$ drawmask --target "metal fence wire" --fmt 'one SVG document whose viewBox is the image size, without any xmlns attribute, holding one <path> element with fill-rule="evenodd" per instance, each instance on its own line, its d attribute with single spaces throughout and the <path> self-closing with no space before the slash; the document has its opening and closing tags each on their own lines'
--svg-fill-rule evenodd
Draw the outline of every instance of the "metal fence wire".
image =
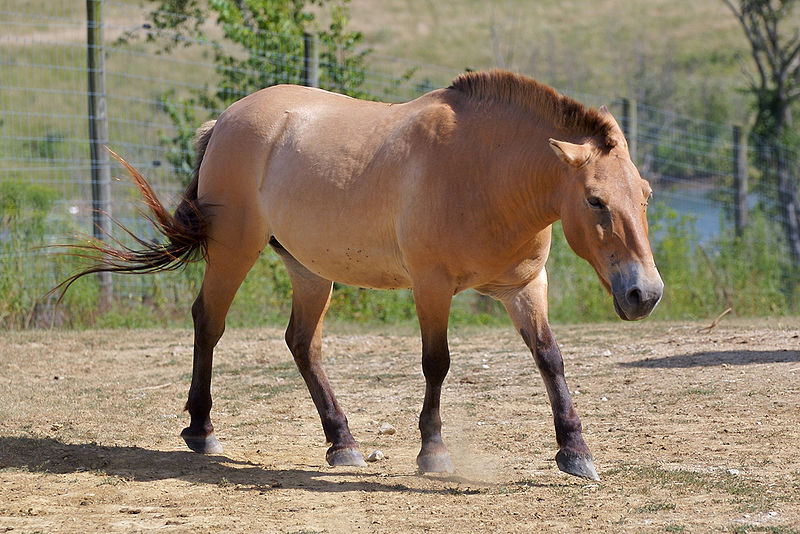
<svg viewBox="0 0 800 534">
<path fill-rule="evenodd" d="M 0 227 L 0 270 L 17 269 L 21 264 L 36 274 L 24 291 L 40 296 L 65 275 L 50 262 L 50 252 L 35 247 L 65 240 L 72 233 L 92 234 L 92 202 L 90 144 L 87 113 L 87 25 L 85 9 L 76 9 L 74 0 L 38 1 L 0 0 L 0 190 L 2 197 Z M 173 206 L 184 188 L 173 164 L 184 156 L 172 141 L 178 134 L 169 106 L 194 93 L 211 94 L 219 89 L 220 80 L 210 43 L 185 43 L 174 53 L 158 53 L 158 48 L 141 37 L 148 22 L 148 9 L 134 3 L 103 1 L 106 102 L 109 145 L 148 178 L 164 202 Z M 736 196 L 734 177 L 736 173 L 735 148 L 732 125 L 705 122 L 607 95 L 577 95 L 571 95 L 590 105 L 608 104 L 629 135 L 633 155 L 643 175 L 652 181 L 657 198 L 678 211 L 695 217 L 699 240 L 709 239 L 719 232 L 721 217 L 730 217 Z M 394 58 L 371 55 L 361 90 L 375 99 L 394 101 L 408 100 L 432 88 L 446 86 L 459 71 L 430 65 L 419 65 Z M 147 236 L 150 230 L 136 211 L 136 195 L 119 167 L 112 168 L 112 176 L 122 178 L 111 185 L 113 217 L 135 231 Z M 293 44 L 289 50 L 256 51 L 286 77 L 280 81 L 297 83 L 302 60 Z M 142 277 L 114 277 L 115 295 L 136 297 L 147 291 L 148 283 Z M 209 111 L 196 102 L 180 103 L 199 123 L 208 118 Z M 758 195 L 751 193 L 745 202 L 755 203 Z M 46 213 L 37 213 L 37 206 L 46 206 Z M 34 233 L 41 224 L 40 236 Z"/>
</svg>

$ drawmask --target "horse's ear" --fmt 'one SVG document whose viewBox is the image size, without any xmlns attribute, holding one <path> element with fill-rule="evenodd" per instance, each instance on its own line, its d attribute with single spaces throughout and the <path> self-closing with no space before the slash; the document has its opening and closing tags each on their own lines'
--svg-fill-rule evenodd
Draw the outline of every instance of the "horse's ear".
<svg viewBox="0 0 800 534">
<path fill-rule="evenodd" d="M 610 115 L 610 113 L 606 105 L 601 105 L 599 109 L 597 110 L 603 115 Z"/>
<path fill-rule="evenodd" d="M 587 163 L 592 153 L 592 148 L 587 144 L 575 144 L 550 138 L 548 141 L 552 149 L 560 159 L 572 167 L 578 169 Z"/>
</svg>

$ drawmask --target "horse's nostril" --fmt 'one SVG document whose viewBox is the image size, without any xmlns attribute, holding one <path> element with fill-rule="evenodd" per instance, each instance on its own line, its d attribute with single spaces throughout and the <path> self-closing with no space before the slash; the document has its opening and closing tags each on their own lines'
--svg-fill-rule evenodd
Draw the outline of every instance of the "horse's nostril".
<svg viewBox="0 0 800 534">
<path fill-rule="evenodd" d="M 626 295 L 626 299 L 631 306 L 638 307 L 642 304 L 642 294 L 639 288 L 634 287 L 628 291 Z"/>
</svg>

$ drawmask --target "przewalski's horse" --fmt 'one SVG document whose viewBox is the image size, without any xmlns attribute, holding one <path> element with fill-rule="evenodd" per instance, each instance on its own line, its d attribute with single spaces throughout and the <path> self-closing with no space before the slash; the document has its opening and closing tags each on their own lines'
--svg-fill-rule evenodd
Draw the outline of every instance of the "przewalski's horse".
<svg viewBox="0 0 800 534">
<path fill-rule="evenodd" d="M 174 215 L 167 212 L 144 179 L 127 164 L 168 243 L 160 246 L 142 240 L 140 250 L 113 250 L 95 242 L 95 251 L 104 255 L 100 263 L 64 281 L 64 287 L 90 271 L 149 272 L 177 267 L 202 253 L 207 265 L 200 293 L 192 306 L 195 332 L 193 374 L 186 407 L 192 419 L 181 435 L 192 450 L 204 453 L 221 452 L 210 418 L 212 353 L 224 330 L 226 314 L 238 288 L 267 243 L 282 257 L 293 286 L 292 312 L 285 338 L 318 410 L 328 443 L 327 460 L 330 465 L 365 465 L 323 369 L 321 331 L 334 282 L 379 289 L 412 288 L 421 331 L 425 397 L 419 420 L 422 445 L 416 462 L 422 472 L 450 472 L 454 468 L 441 435 L 440 393 L 450 362 L 447 339 L 448 316 L 453 295 L 470 288 L 501 301 L 531 352 L 545 383 L 554 416 L 558 467 L 569 474 L 598 479 L 565 379 L 561 354 L 548 325 L 546 262 L 551 241 L 551 224 L 560 219 L 570 247 L 593 266 L 622 320 L 636 320 L 650 315 L 664 289 L 649 246 L 646 207 L 652 190 L 631 161 L 623 132 L 606 108 L 590 109 L 529 78 L 502 71 L 462 74 L 449 86 L 403 104 L 374 103 L 300 86 L 272 86 L 241 99 L 197 132 L 198 161 L 192 181 Z"/>
</svg>

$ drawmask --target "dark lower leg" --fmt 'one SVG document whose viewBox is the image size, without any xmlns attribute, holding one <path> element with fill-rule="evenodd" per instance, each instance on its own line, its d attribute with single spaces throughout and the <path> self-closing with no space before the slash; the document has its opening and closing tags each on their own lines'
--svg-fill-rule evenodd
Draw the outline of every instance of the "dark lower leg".
<svg viewBox="0 0 800 534">
<path fill-rule="evenodd" d="M 327 454 L 329 462 L 336 451 L 347 450 L 358 450 L 358 445 L 350 432 L 347 419 L 338 403 L 326 374 L 321 364 L 321 336 L 307 335 L 297 330 L 294 312 L 285 336 L 287 344 L 293 354 L 297 367 L 307 386 L 320 417 L 326 439 L 331 446 Z"/>
<path fill-rule="evenodd" d="M 349 430 L 348 421 L 342 410 L 338 404 L 322 367 L 312 366 L 311 368 L 300 371 L 308 387 L 320 417 L 326 439 L 331 445 L 326 453 L 326 458 L 330 465 L 364 465 L 363 455 L 358 451 L 359 446 Z"/>
<path fill-rule="evenodd" d="M 561 470 L 575 475 L 593 479 L 599 479 L 593 465 L 591 453 L 583 438 L 581 421 L 575 409 L 565 380 L 562 356 L 548 325 L 540 325 L 534 339 L 530 339 L 528 332 L 522 330 L 523 337 L 531 348 L 537 365 L 544 380 L 553 413 L 556 437 L 559 449 L 556 459 L 558 465 Z"/>
<path fill-rule="evenodd" d="M 447 452 L 441 436 L 441 429 L 442 425 L 440 413 L 440 406 L 441 386 L 449 368 L 449 353 L 445 345 L 444 351 L 434 355 L 429 354 L 423 355 L 423 371 L 426 381 L 425 397 L 419 420 L 419 425 L 422 441 L 422 450 L 421 454 Z"/>
<path fill-rule="evenodd" d="M 224 326 L 210 324 L 201 295 L 196 300 L 192 308 L 195 330 L 192 382 L 190 388 L 187 402 L 185 408 L 190 414 L 190 425 L 182 431 L 181 435 L 192 450 L 203 453 L 216 453 L 221 452 L 221 446 L 213 434 L 213 426 L 210 419 L 210 413 L 212 402 L 210 389 L 211 385 L 211 375 L 213 356 L 213 350 L 222 333 Z"/>
<path fill-rule="evenodd" d="M 419 420 L 422 444 L 417 460 L 418 467 L 423 472 L 452 472 L 454 467 L 441 435 L 442 423 L 440 413 L 440 401 L 442 384 L 449 369 L 450 362 L 449 351 L 445 337 L 441 336 L 438 339 L 423 341 L 423 352 L 422 365 L 426 383 L 425 397 Z"/>
<path fill-rule="evenodd" d="M 540 327 L 533 344 L 532 351 L 538 368 L 544 380 L 553 412 L 557 443 L 562 448 L 566 448 L 584 454 L 589 454 L 589 450 L 582 437 L 582 426 L 569 392 L 564 375 L 563 359 L 557 344 L 548 325 Z"/>
</svg>

